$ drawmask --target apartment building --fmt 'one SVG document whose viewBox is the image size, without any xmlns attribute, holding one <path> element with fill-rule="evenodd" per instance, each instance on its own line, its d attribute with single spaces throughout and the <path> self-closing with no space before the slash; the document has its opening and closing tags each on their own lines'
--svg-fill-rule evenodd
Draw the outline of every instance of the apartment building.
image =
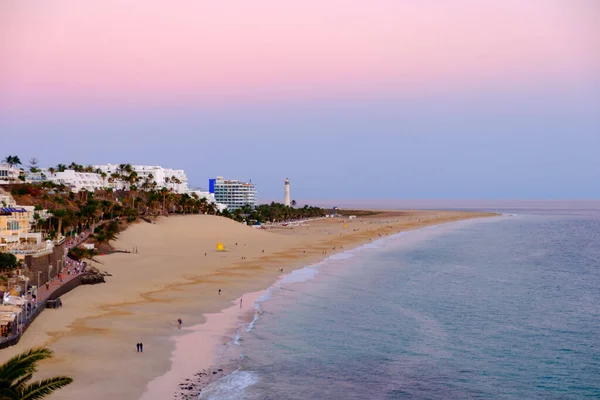
<svg viewBox="0 0 600 400">
<path fill-rule="evenodd" d="M 245 205 L 255 206 L 256 202 L 256 187 L 254 183 L 235 180 L 227 180 L 220 176 L 209 180 L 209 192 L 213 194 L 216 201 L 218 203 L 226 205 L 229 210 L 234 210 L 242 207 Z"/>
</svg>

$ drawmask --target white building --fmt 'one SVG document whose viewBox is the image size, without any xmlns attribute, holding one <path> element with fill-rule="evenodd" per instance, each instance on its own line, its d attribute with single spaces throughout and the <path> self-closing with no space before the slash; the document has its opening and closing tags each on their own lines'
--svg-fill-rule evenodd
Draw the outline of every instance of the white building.
<svg viewBox="0 0 600 400">
<path fill-rule="evenodd" d="M 77 172 L 73 170 L 66 170 L 61 172 L 47 173 L 46 178 L 47 180 L 70 187 L 72 192 L 76 193 L 80 191 L 85 190 L 92 192 L 98 189 L 103 189 L 107 187 L 107 182 L 100 174 L 92 173 Z"/>
<path fill-rule="evenodd" d="M 20 169 L 5 163 L 0 163 L 0 183 L 6 183 L 18 181 L 20 173 Z"/>
<path fill-rule="evenodd" d="M 188 193 L 188 181 L 184 170 L 177 170 L 165 168 L 159 166 L 137 165 L 132 165 L 132 170 L 135 171 L 141 183 L 147 180 L 155 183 L 157 188 L 165 188 L 170 189 L 176 193 Z M 120 166 L 115 164 L 107 164 L 103 165 L 95 165 L 94 167 L 106 173 L 109 177 L 115 173 L 119 174 L 123 173 Z M 112 184 L 112 186 L 118 188 L 119 182 L 117 182 Z"/>
<path fill-rule="evenodd" d="M 209 192 L 210 191 L 205 191 L 198 189 L 190 189 L 188 193 L 192 196 L 195 194 L 200 199 L 204 198 L 207 199 L 207 202 L 212 203 L 216 203 L 216 200 L 214 194 Z"/>
<path fill-rule="evenodd" d="M 197 190 L 190 190 L 189 193 L 191 195 L 197 195 L 199 199 L 206 198 L 208 202 L 214 204 L 219 212 L 223 212 L 226 208 L 227 210 L 227 205 L 219 203 L 216 201 L 214 193 L 210 193 L 209 191 Z"/>
<path fill-rule="evenodd" d="M 222 177 L 217 177 L 217 178 L 209 180 L 209 192 L 213 194 L 217 203 L 226 205 L 228 209 L 233 210 L 240 208 L 246 205 L 254 206 L 256 203 L 256 186 L 250 182 L 244 182 L 237 180 L 226 180 Z"/>
<path fill-rule="evenodd" d="M 42 241 L 41 233 L 30 232 L 33 221 L 34 207 L 16 205 L 14 198 L 8 193 L 0 189 L 0 252 L 7 251 L 17 252 L 18 255 L 26 251 L 37 250 Z"/>
</svg>

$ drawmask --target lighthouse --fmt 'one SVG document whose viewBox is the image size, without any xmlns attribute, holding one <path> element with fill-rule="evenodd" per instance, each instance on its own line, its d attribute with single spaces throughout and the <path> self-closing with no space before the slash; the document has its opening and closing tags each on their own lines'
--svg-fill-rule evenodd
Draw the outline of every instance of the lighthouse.
<svg viewBox="0 0 600 400">
<path fill-rule="evenodd" d="M 286 178 L 285 181 L 284 203 L 284 205 L 289 207 L 291 205 L 290 196 L 290 182 L 288 178 Z"/>
</svg>

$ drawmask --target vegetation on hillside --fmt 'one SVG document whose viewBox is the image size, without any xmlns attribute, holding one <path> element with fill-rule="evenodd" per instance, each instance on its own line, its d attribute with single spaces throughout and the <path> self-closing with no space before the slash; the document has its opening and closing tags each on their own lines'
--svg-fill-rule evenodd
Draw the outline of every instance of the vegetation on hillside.
<svg viewBox="0 0 600 400">
<path fill-rule="evenodd" d="M 22 353 L 10 359 L 0 366 L 0 400 L 30 400 L 46 398 L 55 391 L 72 383 L 73 378 L 65 376 L 60 376 L 39 381 L 31 382 L 33 375 L 37 370 L 37 366 L 38 362 L 52 357 L 52 351 L 47 348 L 35 348 Z"/>
</svg>

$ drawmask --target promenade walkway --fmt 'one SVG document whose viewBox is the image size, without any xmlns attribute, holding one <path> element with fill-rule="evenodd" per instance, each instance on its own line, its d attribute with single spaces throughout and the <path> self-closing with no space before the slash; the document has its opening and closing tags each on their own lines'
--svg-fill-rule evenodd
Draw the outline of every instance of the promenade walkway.
<svg viewBox="0 0 600 400">
<path fill-rule="evenodd" d="M 0 347 L 5 347 L 7 342 L 12 342 L 16 343 L 16 338 L 23 334 L 33 321 L 45 308 L 46 303 L 58 289 L 75 279 L 85 271 L 87 264 L 84 262 L 80 263 L 68 257 L 68 250 L 79 245 L 89 238 L 90 231 L 86 231 L 74 239 L 68 241 L 65 247 L 65 264 L 61 271 L 58 272 L 57 276 L 53 278 L 49 281 L 45 280 L 40 280 L 40 287 L 36 286 L 36 290 L 32 290 L 25 296 L 32 306 L 29 309 L 24 307 L 23 315 L 24 317 L 21 326 L 13 325 L 13 328 L 7 337 L 0 337 Z M 34 293 L 36 297 L 35 306 L 32 301 Z M 74 271 L 77 266 L 79 271 Z M 71 270 L 70 275 L 67 270 Z"/>
</svg>

